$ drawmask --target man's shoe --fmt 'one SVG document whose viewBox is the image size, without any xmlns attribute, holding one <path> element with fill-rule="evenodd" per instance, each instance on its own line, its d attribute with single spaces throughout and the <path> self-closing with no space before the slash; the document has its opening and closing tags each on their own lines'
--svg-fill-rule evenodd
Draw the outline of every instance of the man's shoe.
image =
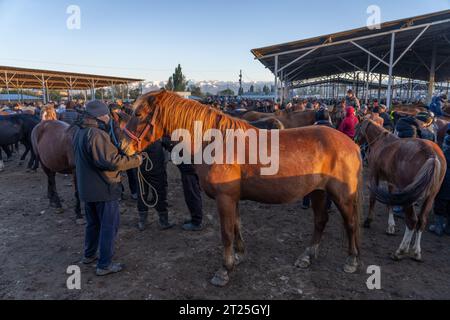
<svg viewBox="0 0 450 320">
<path fill-rule="evenodd" d="M 392 210 L 393 210 L 394 216 L 398 218 L 403 219 L 405 218 L 405 216 L 404 212 L 403 207 L 399 206 L 394 206 Z"/>
<path fill-rule="evenodd" d="M 436 222 L 429 227 L 429 231 L 435 234 L 440 237 L 443 236 L 445 228 L 445 224 L 444 217 L 440 216 L 436 216 L 435 221 Z"/>
<path fill-rule="evenodd" d="M 103 269 L 97 268 L 96 273 L 97 276 L 106 276 L 112 274 L 118 273 L 122 271 L 124 269 L 124 265 L 123 265 L 119 263 L 112 263 L 107 269 Z"/>
<path fill-rule="evenodd" d="M 131 195 L 132 200 L 136 200 L 134 201 L 138 200 L 138 194 L 131 194 Z"/>
<path fill-rule="evenodd" d="M 89 265 L 92 264 L 98 260 L 98 256 L 96 255 L 92 257 L 87 258 L 89 257 L 83 257 L 82 261 L 80 262 L 85 265 Z"/>
<path fill-rule="evenodd" d="M 202 224 L 198 225 L 196 224 L 191 223 L 193 222 L 188 222 L 183 225 L 182 228 L 185 231 L 194 232 L 198 232 L 203 230 L 203 228 Z"/>
</svg>

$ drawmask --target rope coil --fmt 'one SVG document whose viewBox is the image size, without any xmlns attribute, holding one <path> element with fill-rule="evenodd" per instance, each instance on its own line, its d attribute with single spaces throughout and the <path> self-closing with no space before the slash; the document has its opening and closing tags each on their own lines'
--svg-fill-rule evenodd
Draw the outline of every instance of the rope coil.
<svg viewBox="0 0 450 320">
<path fill-rule="evenodd" d="M 154 208 L 157 206 L 159 199 L 158 194 L 156 189 L 151 183 L 146 180 L 142 170 L 143 167 L 145 172 L 149 172 L 153 170 L 154 166 L 154 165 L 148 154 L 144 152 L 143 154 L 142 152 L 143 161 L 143 165 L 141 165 L 138 169 L 138 179 L 140 195 L 142 202 L 146 207 L 150 208 Z M 153 204 L 148 204 L 145 198 L 144 189 L 145 185 L 149 187 L 149 191 L 151 191 L 155 198 L 155 200 Z"/>
</svg>

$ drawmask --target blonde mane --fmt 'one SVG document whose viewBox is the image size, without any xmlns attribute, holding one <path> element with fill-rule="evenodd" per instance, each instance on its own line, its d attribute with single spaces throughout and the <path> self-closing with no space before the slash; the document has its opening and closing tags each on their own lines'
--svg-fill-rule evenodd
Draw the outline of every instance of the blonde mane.
<svg viewBox="0 0 450 320">
<path fill-rule="evenodd" d="M 186 99 L 173 92 L 163 91 L 149 93 L 139 98 L 136 105 L 140 106 L 145 105 L 155 112 L 155 121 L 161 125 L 165 131 L 171 133 L 178 129 L 185 129 L 192 133 L 194 132 L 194 126 L 196 121 L 202 122 L 203 126 L 203 133 L 210 129 L 217 129 L 224 133 L 228 129 L 241 130 L 246 131 L 250 129 L 257 129 L 245 121 L 231 117 L 218 110 L 193 100 Z M 151 106 L 148 103 L 149 97 L 154 97 L 154 101 Z"/>
</svg>

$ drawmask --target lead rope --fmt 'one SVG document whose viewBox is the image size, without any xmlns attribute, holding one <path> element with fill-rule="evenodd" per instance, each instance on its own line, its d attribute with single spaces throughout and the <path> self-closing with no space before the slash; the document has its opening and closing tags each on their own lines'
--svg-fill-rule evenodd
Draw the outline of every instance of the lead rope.
<svg viewBox="0 0 450 320">
<path fill-rule="evenodd" d="M 143 204 L 147 207 L 150 208 L 154 208 L 157 206 L 159 199 L 156 188 L 149 182 L 146 180 L 142 170 L 143 166 L 145 172 L 149 172 L 153 170 L 154 166 L 154 165 L 147 153 L 143 152 L 145 153 L 142 153 L 143 161 L 144 166 L 141 165 L 138 169 L 138 180 L 140 192 L 140 196 Z M 145 185 L 149 187 L 149 191 L 153 191 L 152 193 L 154 194 L 155 200 L 153 204 L 148 204 L 145 198 L 144 193 L 144 187 Z"/>
</svg>

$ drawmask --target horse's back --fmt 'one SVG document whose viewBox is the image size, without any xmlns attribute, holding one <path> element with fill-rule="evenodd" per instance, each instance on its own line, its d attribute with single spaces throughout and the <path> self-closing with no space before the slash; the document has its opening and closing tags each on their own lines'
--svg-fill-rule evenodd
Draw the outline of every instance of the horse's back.
<svg viewBox="0 0 450 320">
<path fill-rule="evenodd" d="M 74 166 L 73 157 L 72 142 L 68 132 L 70 127 L 67 123 L 56 120 L 52 121 L 44 121 L 37 125 L 33 131 L 32 136 L 33 147 L 41 162 L 45 167 L 55 172 L 67 172 Z"/>
</svg>

